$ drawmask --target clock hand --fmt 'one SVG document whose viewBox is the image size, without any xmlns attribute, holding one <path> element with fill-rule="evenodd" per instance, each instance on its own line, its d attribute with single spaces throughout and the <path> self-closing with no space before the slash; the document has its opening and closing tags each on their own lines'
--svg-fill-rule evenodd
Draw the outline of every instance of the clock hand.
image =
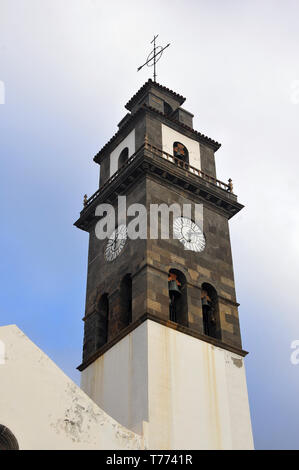
<svg viewBox="0 0 299 470">
<path fill-rule="evenodd" d="M 117 238 L 115 237 L 112 242 L 112 250 L 115 250 L 117 241 Z"/>
<path fill-rule="evenodd" d="M 190 242 L 192 241 L 192 230 L 191 229 L 187 232 L 188 242 Z"/>
</svg>

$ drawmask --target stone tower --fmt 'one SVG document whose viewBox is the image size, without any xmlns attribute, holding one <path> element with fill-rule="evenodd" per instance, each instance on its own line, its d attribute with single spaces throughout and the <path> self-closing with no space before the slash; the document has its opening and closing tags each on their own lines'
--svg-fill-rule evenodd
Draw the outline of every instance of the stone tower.
<svg viewBox="0 0 299 470">
<path fill-rule="evenodd" d="M 98 405 L 123 425 L 135 432 L 144 435 L 150 449 L 244 449 L 253 447 L 250 417 L 243 357 L 247 354 L 242 349 L 235 289 L 228 220 L 243 208 L 233 191 L 231 181 L 227 184 L 217 180 L 214 155 L 221 144 L 193 129 L 193 115 L 181 107 L 186 98 L 149 79 L 126 104 L 127 113 L 118 126 L 118 131 L 93 159 L 100 165 L 100 185 L 95 194 L 84 201 L 84 207 L 75 225 L 89 233 L 88 269 L 83 354 L 83 361 L 79 368 L 82 373 L 82 388 Z M 160 210 L 164 203 L 165 207 L 191 205 L 191 217 L 169 216 L 170 234 L 168 238 L 150 236 L 151 221 L 161 222 Z M 115 208 L 117 223 L 111 227 L 108 239 L 100 239 L 97 233 L 98 224 L 113 217 L 98 207 L 107 203 Z M 134 239 L 128 235 L 127 229 L 138 213 L 136 203 L 147 209 L 139 214 L 139 228 L 146 229 L 147 236 Z M 201 224 L 194 221 L 194 208 L 202 207 Z M 153 206 L 159 210 L 154 217 L 148 216 Z M 126 216 L 120 205 L 125 200 L 128 211 Z"/>
</svg>

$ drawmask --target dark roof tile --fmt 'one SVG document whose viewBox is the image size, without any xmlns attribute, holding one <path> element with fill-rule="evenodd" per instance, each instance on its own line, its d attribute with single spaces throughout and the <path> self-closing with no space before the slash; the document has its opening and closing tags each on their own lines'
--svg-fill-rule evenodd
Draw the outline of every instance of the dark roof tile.
<svg viewBox="0 0 299 470">
<path fill-rule="evenodd" d="M 216 141 L 193 129 L 179 121 L 171 117 L 166 115 L 152 107 L 145 104 L 143 104 L 137 111 L 128 118 L 126 122 L 111 138 L 100 150 L 95 156 L 93 160 L 99 163 L 99 158 L 108 147 L 126 127 L 129 123 L 133 121 L 136 116 L 141 112 L 147 110 L 162 116 L 167 120 L 175 123 L 180 125 L 180 126 L 196 135 L 199 139 L 201 141 L 212 147 L 216 152 L 222 145 Z"/>
<path fill-rule="evenodd" d="M 174 97 L 179 101 L 180 105 L 187 99 L 183 97 L 183 96 L 179 94 L 160 84 L 149 79 L 136 93 L 130 100 L 126 103 L 125 108 L 130 111 L 143 94 L 148 87 L 152 86 L 156 87 L 161 90 L 170 94 Z"/>
<path fill-rule="evenodd" d="M 219 149 L 221 146 L 221 144 L 214 140 L 210 138 L 190 127 L 177 120 L 170 116 L 167 116 L 161 112 L 154 108 L 144 104 L 143 107 L 152 111 L 162 116 L 166 117 L 166 119 L 180 125 L 182 127 L 198 136 L 201 140 L 206 142 L 206 143 L 211 145 L 215 150 L 215 151 Z"/>
</svg>

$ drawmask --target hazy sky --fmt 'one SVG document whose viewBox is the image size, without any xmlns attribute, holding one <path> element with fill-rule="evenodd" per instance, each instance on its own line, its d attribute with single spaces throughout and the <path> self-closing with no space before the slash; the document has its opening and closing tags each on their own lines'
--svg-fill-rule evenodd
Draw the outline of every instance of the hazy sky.
<svg viewBox="0 0 299 470">
<path fill-rule="evenodd" d="M 74 369 L 81 361 L 88 239 L 87 235 L 72 226 L 82 207 L 83 194 L 91 195 L 98 187 L 98 167 L 92 160 L 94 155 L 117 130 L 117 124 L 125 114 L 124 104 L 150 76 L 152 69 L 135 70 L 149 55 L 153 34 L 159 34 L 160 45 L 171 44 L 158 66 L 158 82 L 187 97 L 184 107 L 195 114 L 194 127 L 223 144 L 216 156 L 218 178 L 225 181 L 231 176 L 240 202 L 246 206 L 230 223 L 237 293 L 244 350 L 251 351 L 246 360 L 248 387 L 256 448 L 299 448 L 298 424 L 299 365 L 290 364 L 291 342 L 299 338 L 298 283 L 299 257 L 299 217 L 297 207 L 299 192 L 298 134 L 299 112 L 299 1 L 209 0 L 161 1 L 43 0 L 0 0 L 0 91 L 5 86 L 5 104 L 0 104 L 1 184 L 1 324 L 15 323 L 69 375 L 78 382 L 80 374 Z"/>
</svg>

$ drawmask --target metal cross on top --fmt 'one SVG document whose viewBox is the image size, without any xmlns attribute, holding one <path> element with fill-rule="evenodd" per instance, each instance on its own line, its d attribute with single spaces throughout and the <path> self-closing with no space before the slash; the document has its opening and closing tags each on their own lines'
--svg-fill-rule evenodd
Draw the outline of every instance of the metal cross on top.
<svg viewBox="0 0 299 470">
<path fill-rule="evenodd" d="M 137 71 L 141 70 L 145 65 L 149 66 L 154 66 L 154 75 L 153 73 L 154 78 L 154 82 L 156 82 L 156 64 L 161 57 L 164 50 L 169 46 L 170 46 L 170 43 L 166 45 L 166 46 L 162 48 L 162 46 L 156 46 L 156 40 L 158 36 L 157 34 L 151 42 L 151 44 L 153 43 L 154 44 L 154 48 L 149 55 L 146 62 L 142 65 L 143 66 L 138 67 Z"/>
</svg>

